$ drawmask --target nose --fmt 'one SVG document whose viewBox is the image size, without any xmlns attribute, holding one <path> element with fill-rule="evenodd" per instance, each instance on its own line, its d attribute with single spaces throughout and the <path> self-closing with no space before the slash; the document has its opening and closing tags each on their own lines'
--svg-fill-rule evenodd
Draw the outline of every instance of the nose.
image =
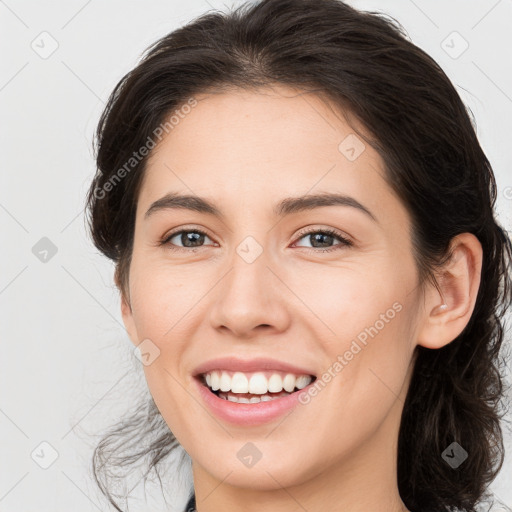
<svg viewBox="0 0 512 512">
<path fill-rule="evenodd" d="M 286 305 L 287 289 L 278 276 L 276 271 L 270 268 L 268 259 L 264 250 L 256 260 L 249 263 L 237 254 L 234 255 L 231 266 L 218 283 L 210 312 L 211 325 L 217 330 L 228 332 L 238 339 L 251 339 L 257 336 L 274 334 L 286 330 L 290 321 L 290 312 Z"/>
</svg>

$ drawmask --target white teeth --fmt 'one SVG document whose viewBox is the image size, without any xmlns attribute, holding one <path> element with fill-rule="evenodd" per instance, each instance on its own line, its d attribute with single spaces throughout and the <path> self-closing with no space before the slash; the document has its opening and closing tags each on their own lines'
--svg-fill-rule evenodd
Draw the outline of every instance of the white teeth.
<svg viewBox="0 0 512 512">
<path fill-rule="evenodd" d="M 310 376 L 304 375 L 300 375 L 296 380 L 295 385 L 299 390 L 304 388 L 305 387 L 310 384 L 311 380 L 312 380 Z"/>
<path fill-rule="evenodd" d="M 291 392 L 294 390 L 295 386 L 296 379 L 294 375 L 292 374 L 287 374 L 283 380 L 283 387 L 287 392 Z"/>
<path fill-rule="evenodd" d="M 236 403 L 245 403 L 243 404 L 251 403 L 253 404 L 262 402 L 271 401 L 285 396 L 289 396 L 290 393 L 284 391 L 280 393 L 273 396 L 266 394 L 264 395 L 251 397 L 249 398 L 241 396 L 236 396 L 236 394 L 231 393 L 219 393 L 219 397 L 226 400 Z"/>
<path fill-rule="evenodd" d="M 283 385 L 281 376 L 278 374 L 273 374 L 268 381 L 268 391 L 271 392 L 279 392 L 283 389 Z"/>
<path fill-rule="evenodd" d="M 268 392 L 267 385 L 267 379 L 263 373 L 256 373 L 251 376 L 249 383 L 249 387 L 248 392 L 252 394 L 264 394 Z"/>
<path fill-rule="evenodd" d="M 212 372 L 211 373 L 211 386 L 212 390 L 216 391 L 217 390 L 220 388 L 220 380 L 218 372 L 214 371 Z"/>
<path fill-rule="evenodd" d="M 240 372 L 230 373 L 232 372 L 217 370 L 203 375 L 205 381 L 208 387 L 215 391 L 243 394 L 265 395 L 267 393 L 278 393 L 284 391 L 291 393 L 296 389 L 302 389 L 311 383 L 312 377 L 309 375 L 301 375 L 273 373 L 267 378 L 264 372 L 247 373 Z"/>
<path fill-rule="evenodd" d="M 222 372 L 220 379 L 220 390 L 224 392 L 229 391 L 231 388 L 231 380 L 230 376 L 226 372 Z"/>
<path fill-rule="evenodd" d="M 230 388 L 233 393 L 249 393 L 249 385 L 247 377 L 241 372 L 235 372 L 231 379 L 231 384 Z"/>
</svg>

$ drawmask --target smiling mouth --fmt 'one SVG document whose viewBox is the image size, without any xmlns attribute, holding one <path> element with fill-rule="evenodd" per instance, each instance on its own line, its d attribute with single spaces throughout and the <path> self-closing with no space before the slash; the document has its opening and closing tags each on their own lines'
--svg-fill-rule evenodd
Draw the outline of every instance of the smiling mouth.
<svg viewBox="0 0 512 512">
<path fill-rule="evenodd" d="M 290 373 L 272 371 L 250 372 L 235 372 L 224 370 L 214 370 L 197 376 L 204 386 L 221 399 L 237 403 L 257 403 L 269 401 L 288 396 L 304 388 L 316 380 L 316 376 L 303 374 L 297 375 Z"/>
</svg>

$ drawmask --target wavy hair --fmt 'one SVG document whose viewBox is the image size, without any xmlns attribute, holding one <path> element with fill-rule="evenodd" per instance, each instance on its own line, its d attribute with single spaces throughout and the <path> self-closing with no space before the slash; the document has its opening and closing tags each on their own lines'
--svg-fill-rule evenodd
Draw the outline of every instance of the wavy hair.
<svg viewBox="0 0 512 512">
<path fill-rule="evenodd" d="M 512 242 L 495 218 L 496 185 L 492 168 L 477 139 L 472 115 L 439 65 L 412 42 L 396 20 L 380 13 L 358 11 L 340 0 L 266 0 L 241 5 L 228 13 L 208 12 L 151 44 L 135 68 L 123 77 L 112 92 L 98 124 L 94 146 L 98 170 L 89 189 L 86 208 L 89 227 L 95 246 L 116 264 L 116 282 L 129 301 L 128 280 L 138 193 L 148 156 L 141 159 L 115 183 L 111 181 L 136 150 L 145 145 L 165 119 L 196 94 L 242 88 L 250 91 L 280 83 L 324 96 L 342 112 L 348 112 L 362 124 L 369 135 L 361 137 L 377 151 L 384 161 L 387 181 L 409 211 L 413 228 L 411 235 L 421 284 L 428 280 L 435 284 L 436 270 L 449 258 L 450 240 L 466 231 L 475 235 L 484 249 L 481 281 L 474 311 L 466 328 L 453 342 L 436 351 L 417 346 L 413 374 L 402 414 L 398 447 L 398 484 L 401 497 L 408 508 L 417 512 L 458 509 L 473 512 L 503 464 L 502 416 L 504 315 L 512 303 L 511 280 Z M 164 466 L 169 455 L 179 445 L 150 398 L 146 397 L 137 409 L 106 434 L 93 453 L 93 473 L 100 488 L 117 510 L 122 511 L 113 494 L 114 482 L 126 477 L 134 463 L 145 463 L 144 479 Z M 462 470 L 454 470 L 442 460 L 441 453 L 454 441 L 467 448 L 468 456 Z"/>
</svg>

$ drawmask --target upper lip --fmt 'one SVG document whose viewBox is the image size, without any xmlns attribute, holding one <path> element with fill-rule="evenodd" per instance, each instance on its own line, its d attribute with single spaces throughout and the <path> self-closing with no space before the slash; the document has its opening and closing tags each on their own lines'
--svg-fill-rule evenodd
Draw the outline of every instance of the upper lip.
<svg viewBox="0 0 512 512">
<path fill-rule="evenodd" d="M 295 375 L 311 375 L 315 376 L 314 372 L 304 367 L 295 366 L 285 362 L 269 358 L 262 357 L 249 359 L 243 359 L 232 357 L 223 357 L 210 360 L 203 363 L 196 367 L 193 373 L 194 377 L 215 370 L 221 370 L 246 372 L 265 371 L 270 371 L 274 370 L 291 373 Z"/>
</svg>

